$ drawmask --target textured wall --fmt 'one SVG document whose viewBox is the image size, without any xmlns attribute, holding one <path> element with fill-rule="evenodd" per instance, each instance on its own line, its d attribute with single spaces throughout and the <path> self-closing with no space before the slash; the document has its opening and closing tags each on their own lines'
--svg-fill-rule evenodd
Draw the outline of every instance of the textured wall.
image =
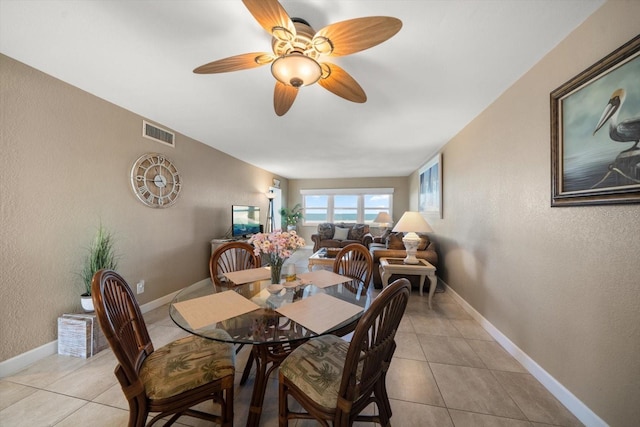
<svg viewBox="0 0 640 427">
<path fill-rule="evenodd" d="M 394 188 L 393 201 L 393 212 L 394 220 L 398 221 L 409 205 L 408 187 L 409 183 L 408 177 L 375 177 L 371 178 L 328 179 L 295 179 L 289 180 L 289 191 L 288 195 L 290 200 L 288 206 L 291 207 L 297 203 L 302 203 L 302 197 L 299 190 L 308 189 L 326 189 L 349 188 Z M 305 240 L 308 245 L 313 245 L 311 239 L 311 235 L 317 231 L 317 226 L 304 226 L 299 228 L 299 233 Z"/>
<path fill-rule="evenodd" d="M 443 150 L 444 219 L 432 221 L 443 262 L 439 273 L 449 285 L 512 341 L 612 427 L 636 425 L 640 417 L 638 401 L 640 394 L 640 205 L 550 208 L 550 92 L 637 35 L 640 1 L 609 1 L 446 145 Z M 417 194 L 417 176 L 414 172 L 411 182 L 412 194 Z M 415 207 L 418 201 L 412 196 L 411 204 Z"/>
<path fill-rule="evenodd" d="M 268 202 L 264 194 L 272 183 L 273 174 L 254 167 L 179 134 L 175 149 L 141 137 L 142 118 L 136 115 L 4 56 L 0 56 L 1 112 L 0 200 L 1 206 L 0 253 L 0 360 L 4 360 L 57 339 L 57 317 L 64 313 L 80 311 L 79 298 L 83 288 L 77 276 L 85 251 L 100 221 L 115 233 L 118 253 L 122 254 L 119 271 L 132 284 L 141 279 L 146 279 L 145 293 L 138 296 L 141 304 L 166 295 L 207 276 L 210 239 L 224 235 L 230 227 L 230 204 L 255 204 L 263 207 L 265 220 Z M 129 176 L 134 161 L 145 152 L 161 152 L 173 161 L 182 175 L 184 184 L 178 203 L 168 209 L 152 209 L 139 202 L 131 190 Z M 287 190 L 287 181 L 282 179 L 283 195 Z"/>
</svg>

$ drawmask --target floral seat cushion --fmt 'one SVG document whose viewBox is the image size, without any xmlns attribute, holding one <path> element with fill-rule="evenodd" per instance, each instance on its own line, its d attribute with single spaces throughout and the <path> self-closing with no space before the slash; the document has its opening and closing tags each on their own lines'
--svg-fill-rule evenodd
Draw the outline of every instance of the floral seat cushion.
<svg viewBox="0 0 640 427">
<path fill-rule="evenodd" d="M 280 372 L 308 396 L 319 404 L 329 409 L 337 407 L 338 394 L 349 343 L 334 335 L 325 335 L 310 340 L 293 351 L 280 366 Z"/>
<path fill-rule="evenodd" d="M 229 375 L 233 376 L 235 372 L 235 352 L 231 344 L 211 340 L 195 336 L 190 336 L 175 341 L 154 351 L 144 362 L 139 375 L 144 385 L 147 396 L 153 400 L 167 398 Z"/>
</svg>

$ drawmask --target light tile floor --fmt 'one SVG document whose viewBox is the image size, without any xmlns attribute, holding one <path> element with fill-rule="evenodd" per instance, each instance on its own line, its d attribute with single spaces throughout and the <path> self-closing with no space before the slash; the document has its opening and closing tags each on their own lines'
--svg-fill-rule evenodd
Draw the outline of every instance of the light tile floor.
<svg viewBox="0 0 640 427">
<path fill-rule="evenodd" d="M 394 427 L 536 426 L 581 426 L 580 422 L 465 312 L 446 292 L 435 294 L 433 311 L 428 308 L 426 291 L 423 298 L 414 290 L 397 336 L 397 349 L 390 368 L 387 386 L 393 412 L 391 423 Z M 0 425 L 9 427 L 66 426 L 126 426 L 128 418 L 127 405 L 113 372 L 116 362 L 111 350 L 105 350 L 88 359 L 52 355 L 11 376 L 0 380 Z M 169 318 L 167 305 L 145 314 L 150 335 L 156 348 L 185 335 Z M 253 382 L 251 377 L 243 387 L 238 384 L 249 351 L 244 349 L 238 354 L 235 399 L 235 426 L 245 425 Z M 261 422 L 261 426 L 277 426 L 277 375 L 272 375 L 269 382 Z M 297 251 L 295 261 L 298 271 L 306 271 L 310 249 Z M 207 424 L 200 420 L 184 417 L 179 420 L 179 425 L 202 426 Z M 316 426 L 315 422 L 299 421 L 290 425 L 297 427 Z"/>
</svg>

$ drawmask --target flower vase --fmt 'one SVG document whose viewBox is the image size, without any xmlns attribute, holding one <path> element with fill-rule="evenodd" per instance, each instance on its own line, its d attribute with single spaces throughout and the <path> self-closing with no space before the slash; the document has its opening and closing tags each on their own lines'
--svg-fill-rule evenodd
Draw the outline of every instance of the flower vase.
<svg viewBox="0 0 640 427">
<path fill-rule="evenodd" d="M 281 280 L 281 274 L 282 264 L 280 263 L 274 263 L 273 265 L 272 263 L 270 267 L 271 271 L 271 283 L 274 284 L 280 284 Z"/>
</svg>

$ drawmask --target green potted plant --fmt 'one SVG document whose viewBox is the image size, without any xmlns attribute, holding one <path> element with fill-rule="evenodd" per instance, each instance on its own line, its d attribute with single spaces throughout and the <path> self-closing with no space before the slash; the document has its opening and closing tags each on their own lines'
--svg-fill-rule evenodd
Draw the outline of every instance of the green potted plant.
<svg viewBox="0 0 640 427">
<path fill-rule="evenodd" d="M 84 292 L 81 296 L 81 304 L 83 309 L 87 312 L 94 312 L 93 302 L 91 294 L 91 284 L 94 274 L 101 269 L 110 269 L 115 270 L 117 267 L 117 259 L 114 248 L 114 236 L 100 224 L 93 241 L 87 250 L 87 254 L 84 261 L 80 275 L 84 285 Z"/>
<path fill-rule="evenodd" d="M 287 225 L 287 230 L 295 230 L 297 224 L 299 220 L 303 218 L 301 203 L 297 203 L 292 209 L 289 209 L 284 207 L 280 209 L 280 213 L 282 217 L 283 225 Z"/>
</svg>

